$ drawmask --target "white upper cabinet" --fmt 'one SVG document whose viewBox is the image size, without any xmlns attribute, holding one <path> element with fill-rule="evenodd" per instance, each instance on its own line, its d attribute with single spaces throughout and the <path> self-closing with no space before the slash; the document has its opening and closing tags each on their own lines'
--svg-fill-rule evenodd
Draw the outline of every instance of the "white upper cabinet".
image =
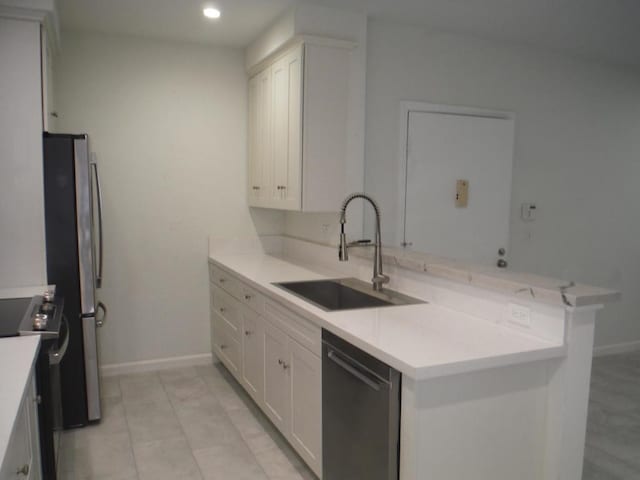
<svg viewBox="0 0 640 480">
<path fill-rule="evenodd" d="M 303 47 L 299 45 L 274 63 L 271 68 L 272 88 L 272 126 L 273 176 L 275 188 L 271 190 L 273 203 L 280 208 L 299 211 L 301 202 L 300 187 L 301 153 L 301 116 L 302 104 L 301 100 Z"/>
<path fill-rule="evenodd" d="M 248 147 L 249 157 L 249 183 L 248 188 L 250 205 L 261 204 L 269 201 L 272 172 L 273 158 L 271 147 L 271 69 L 268 68 L 252 78 L 249 83 L 249 143 Z"/>
<path fill-rule="evenodd" d="M 340 201 L 346 194 L 346 180 L 348 107 L 351 43 L 331 40 L 306 39 L 297 42 L 263 62 L 249 82 L 249 189 L 248 200 L 249 206 L 300 211 L 338 211 Z"/>
</svg>

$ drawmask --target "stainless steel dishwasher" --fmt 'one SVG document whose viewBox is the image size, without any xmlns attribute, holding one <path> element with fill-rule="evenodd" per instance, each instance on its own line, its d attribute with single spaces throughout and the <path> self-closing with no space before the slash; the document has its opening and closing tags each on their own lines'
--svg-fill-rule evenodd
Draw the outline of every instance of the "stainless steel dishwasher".
<svg viewBox="0 0 640 480">
<path fill-rule="evenodd" d="M 399 470 L 401 373 L 328 331 L 322 330 L 322 401 L 323 433 L 322 440 L 323 462 L 323 480 L 399 480 Z"/>
</svg>

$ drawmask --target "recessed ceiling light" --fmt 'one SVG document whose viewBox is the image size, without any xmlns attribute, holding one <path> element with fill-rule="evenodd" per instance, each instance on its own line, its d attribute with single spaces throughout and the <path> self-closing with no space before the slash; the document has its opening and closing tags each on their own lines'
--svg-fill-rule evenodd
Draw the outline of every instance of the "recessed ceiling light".
<svg viewBox="0 0 640 480">
<path fill-rule="evenodd" d="M 212 19 L 215 19 L 220 18 L 221 14 L 220 10 L 217 9 L 212 7 L 207 7 L 203 9 L 203 13 L 205 17 Z"/>
</svg>

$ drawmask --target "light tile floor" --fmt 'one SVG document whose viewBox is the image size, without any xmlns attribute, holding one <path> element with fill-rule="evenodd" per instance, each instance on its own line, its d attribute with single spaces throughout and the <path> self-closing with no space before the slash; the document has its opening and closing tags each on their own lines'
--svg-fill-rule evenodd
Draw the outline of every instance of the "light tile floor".
<svg viewBox="0 0 640 480">
<path fill-rule="evenodd" d="M 595 358 L 593 362 L 583 480 L 640 480 L 640 352 L 633 353 Z"/>
<path fill-rule="evenodd" d="M 102 386 L 103 402 L 103 420 L 99 425 L 64 432 L 61 445 L 60 480 L 313 480 L 317 479 L 264 415 L 222 366 L 185 368 L 145 374 L 104 378 Z"/>
<path fill-rule="evenodd" d="M 171 370 L 154 373 L 108 378 L 103 379 L 104 418 L 99 425 L 65 432 L 63 436 L 60 462 L 61 480 L 228 480 L 317 480 L 313 474 L 224 368 L 220 365 Z M 640 479 L 640 352 L 595 358 L 593 365 L 583 480 L 625 480 Z"/>
</svg>

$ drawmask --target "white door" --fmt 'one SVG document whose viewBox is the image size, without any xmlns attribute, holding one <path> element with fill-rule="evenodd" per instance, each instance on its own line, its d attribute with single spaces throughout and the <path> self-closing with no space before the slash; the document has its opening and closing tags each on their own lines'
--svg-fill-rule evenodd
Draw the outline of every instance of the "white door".
<svg viewBox="0 0 640 480">
<path fill-rule="evenodd" d="M 242 315 L 242 382 L 246 389 L 258 404 L 262 404 L 264 384 L 264 357 L 263 330 L 262 321 L 257 314 L 247 308 L 243 308 Z"/>
<path fill-rule="evenodd" d="M 311 467 L 316 474 L 321 478 L 321 455 L 322 433 L 321 400 L 322 396 L 321 387 L 321 359 L 310 351 L 300 345 L 294 339 L 289 339 L 291 390 L 292 403 L 291 408 L 291 423 L 290 427 L 291 441 L 294 447 L 298 452 Z"/>
<path fill-rule="evenodd" d="M 275 425 L 285 434 L 288 430 L 290 414 L 290 390 L 288 348 L 288 336 L 265 320 L 264 325 L 264 402 L 265 412 Z"/>
<path fill-rule="evenodd" d="M 302 136 L 301 121 L 302 99 L 302 46 L 297 46 L 275 63 L 272 67 L 272 85 L 273 93 L 272 108 L 274 179 L 274 187 L 272 191 L 279 208 L 299 210 L 301 206 L 301 144 Z"/>
<path fill-rule="evenodd" d="M 408 117 L 407 157 L 406 178 L 405 242 L 414 250 L 487 264 L 496 264 L 499 250 L 508 248 L 514 135 L 514 122 L 512 118 L 418 111 L 410 111 Z M 458 182 L 467 182 L 467 205 L 456 205 L 457 186 Z"/>
</svg>

